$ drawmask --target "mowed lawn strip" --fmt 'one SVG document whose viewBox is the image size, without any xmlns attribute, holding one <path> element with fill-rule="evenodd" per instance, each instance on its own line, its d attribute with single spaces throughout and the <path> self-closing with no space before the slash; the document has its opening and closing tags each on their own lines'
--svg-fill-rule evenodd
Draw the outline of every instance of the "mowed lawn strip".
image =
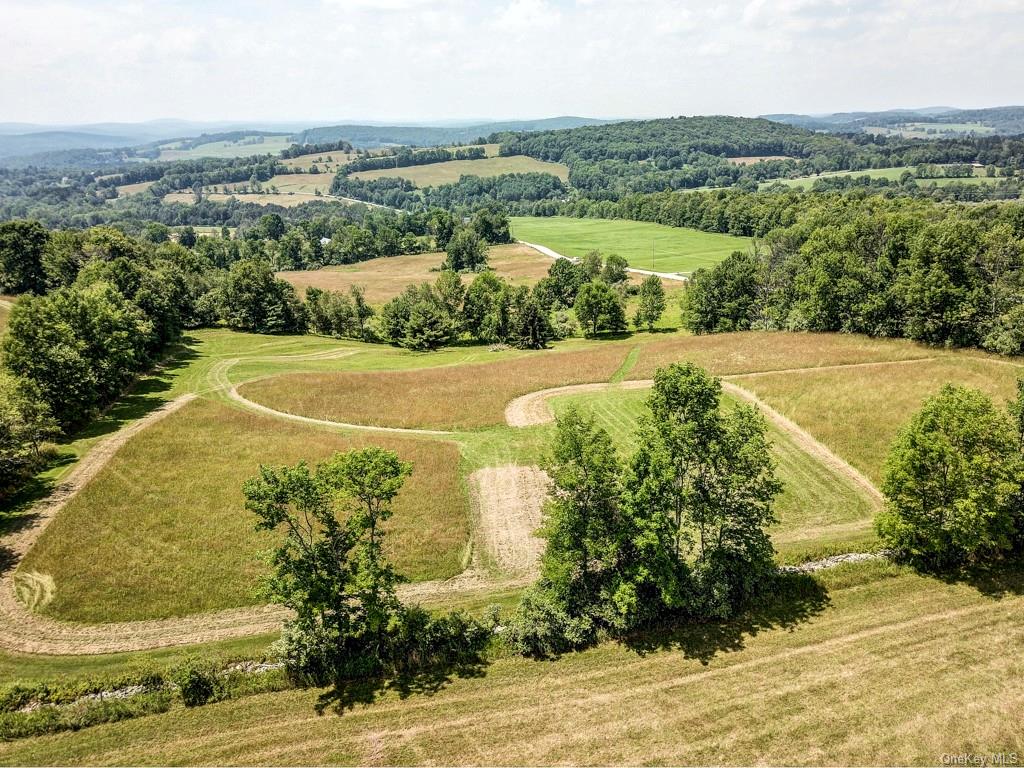
<svg viewBox="0 0 1024 768">
<path fill-rule="evenodd" d="M 353 285 L 363 286 L 368 301 L 375 305 L 380 305 L 402 293 L 408 285 L 436 281 L 439 276 L 439 268 L 447 256 L 442 251 L 429 253 L 383 257 L 349 265 L 327 267 L 317 270 L 288 271 L 277 273 L 279 277 L 289 282 L 302 294 L 310 286 L 327 290 L 346 291 Z M 531 286 L 548 274 L 552 260 L 529 247 L 519 244 L 491 246 L 488 250 L 488 263 L 495 273 L 514 284 Z M 468 285 L 475 275 L 463 275 L 463 283 Z"/>
<path fill-rule="evenodd" d="M 313 712 L 320 690 L 273 693 L 66 733 L 0 744 L 0 760 L 6 764 L 149 764 L 445 764 L 449 765 L 636 764 L 935 765 L 943 754 L 1021 752 L 1024 748 L 1024 664 L 1019 649 L 1024 630 L 1024 606 L 1019 578 L 1008 578 L 1000 599 L 965 583 L 948 583 L 877 562 L 843 567 L 819 575 L 802 597 L 723 625 L 699 625 L 638 652 L 613 642 L 551 662 L 509 658 L 494 661 L 483 675 L 456 679 L 431 695 L 385 694 L 372 704 L 356 704 L 342 714 Z"/>
<path fill-rule="evenodd" d="M 530 156 L 494 156 L 476 160 L 456 160 L 422 165 L 357 172 L 351 174 L 352 178 L 366 180 L 382 178 L 401 178 L 409 180 L 419 187 L 424 187 L 456 183 L 463 176 L 491 177 L 510 173 L 546 173 L 559 177 L 563 182 L 568 180 L 569 170 L 566 165 L 538 160 Z"/>
<path fill-rule="evenodd" d="M 878 484 L 882 479 L 886 457 L 897 432 L 921 406 L 926 398 L 937 393 L 946 382 L 978 388 L 1002 404 L 1016 396 L 1016 379 L 1024 373 L 1024 366 L 1011 365 L 993 358 L 936 350 L 937 360 L 906 365 L 765 375 L 738 379 L 736 383 L 756 393 L 766 402 L 796 422 Z"/>
<path fill-rule="evenodd" d="M 317 419 L 374 426 L 460 430 L 504 424 L 504 407 L 515 397 L 542 389 L 569 384 L 609 381 L 632 348 L 628 342 L 611 342 L 580 351 L 560 352 L 550 350 L 531 352 L 515 358 L 496 362 L 444 366 L 414 370 L 370 372 L 338 372 L 311 374 L 287 374 L 263 379 L 239 386 L 239 391 L 244 397 L 276 410 Z"/>
<path fill-rule="evenodd" d="M 61 511 L 20 566 L 20 571 L 52 575 L 56 592 L 42 612 L 62 619 L 96 622 L 158 618 L 261 603 L 253 589 L 264 570 L 256 555 L 272 546 L 277 537 L 254 531 L 254 517 L 245 511 L 241 484 L 258 471 L 259 464 L 292 464 L 303 459 L 313 464 L 340 450 L 376 445 L 395 450 L 415 467 L 396 501 L 387 546 L 399 572 L 416 581 L 450 577 L 460 571 L 470 529 L 469 501 L 459 474 L 459 449 L 452 443 L 368 434 L 341 435 L 252 414 L 211 401 L 198 400 L 149 428 L 123 447 L 99 476 Z"/>
<path fill-rule="evenodd" d="M 839 477 L 796 445 L 790 437 L 769 423 L 768 433 L 779 479 L 783 482 L 783 491 L 776 500 L 775 511 L 778 521 L 771 529 L 773 541 L 782 561 L 800 561 L 839 551 L 852 551 L 869 547 L 876 541 L 871 525 L 874 514 L 872 506 L 850 483 Z M 572 405 L 594 415 L 599 425 L 609 432 L 625 460 L 636 450 L 636 429 L 640 416 L 647 413 L 645 402 L 651 391 L 612 389 L 606 391 L 556 397 L 550 401 L 556 416 Z M 737 403 L 732 397 L 724 396 L 723 406 L 730 409 Z"/>
<path fill-rule="evenodd" d="M 560 217 L 512 217 L 512 234 L 519 240 L 546 246 L 565 256 L 577 258 L 597 249 L 606 255 L 615 253 L 625 258 L 632 267 L 664 272 L 686 273 L 718 263 L 735 251 L 747 251 L 751 239 L 638 221 Z"/>
</svg>

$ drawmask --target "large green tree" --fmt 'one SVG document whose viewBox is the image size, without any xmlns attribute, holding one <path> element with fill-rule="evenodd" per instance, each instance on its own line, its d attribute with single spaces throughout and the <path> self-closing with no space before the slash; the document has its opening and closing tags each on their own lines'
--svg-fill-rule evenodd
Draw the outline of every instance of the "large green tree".
<svg viewBox="0 0 1024 768">
<path fill-rule="evenodd" d="M 928 399 L 897 436 L 887 461 L 883 486 L 887 505 L 875 522 L 882 540 L 902 556 L 930 567 L 946 568 L 979 561 L 1010 551 L 1020 516 L 1019 501 L 1022 475 L 1019 427 L 981 391 L 946 384 L 938 394 Z"/>
</svg>

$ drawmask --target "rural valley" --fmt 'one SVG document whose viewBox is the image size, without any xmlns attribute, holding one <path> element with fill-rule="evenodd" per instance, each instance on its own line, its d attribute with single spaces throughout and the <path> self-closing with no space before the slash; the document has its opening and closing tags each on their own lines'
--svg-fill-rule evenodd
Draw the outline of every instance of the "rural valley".
<svg viewBox="0 0 1024 768">
<path fill-rule="evenodd" d="M 876 40 L 856 31 L 854 8 L 756 3 L 736 9 L 735 40 L 707 33 L 701 56 L 738 55 L 752 30 L 781 36 L 757 49 L 776 67 L 759 91 L 723 58 L 721 76 L 743 99 L 727 101 L 713 76 L 684 78 L 666 55 L 714 11 L 659 2 L 657 34 L 638 31 L 644 10 L 593 2 L 513 2 L 467 14 L 443 1 L 323 4 L 303 62 L 338 62 L 301 78 L 289 18 L 281 8 L 104 7 L 123 98 L 103 100 L 109 86 L 72 76 L 65 62 L 113 66 L 76 32 L 102 23 L 73 1 L 43 18 L 17 0 L 10 72 L 38 65 L 36 91 L 1 85 L 10 114 L 0 126 L 0 765 L 1017 765 L 1024 738 L 1024 106 L 1007 106 L 1013 83 L 978 108 L 955 75 L 882 78 L 896 60 L 865 56 L 879 95 L 870 102 L 806 31 L 829 38 L 842 64 Z M 594 36 L 615 29 L 634 56 L 624 85 L 617 57 L 574 37 L 557 65 L 529 41 L 562 39 L 571 21 Z M 984 5 L 957 19 L 988 30 L 996 52 L 1021 13 Z M 236 120 L 239 101 L 224 75 L 260 90 L 266 120 Z M 871 20 L 888 40 L 905 13 L 929 30 L 947 22 L 911 5 Z M 189 101 L 146 58 L 189 72 Z M 438 46 L 383 55 L 376 46 L 436 35 Z M 515 67 L 479 58 L 485 42 L 498 58 L 512 40 L 523 52 Z M 784 111 L 822 103 L 888 105 L 875 111 Z M 258 37 L 279 68 L 242 61 Z M 820 73 L 795 53 L 801 41 L 822 55 Z M 56 58 L 37 53 L 51 36 L 67 46 Z M 231 54 L 204 47 L 213 28 Z M 907 107 L 939 98 L 965 107 Z M 912 32 L 902 56 L 921 51 Z M 338 112 L 368 119 L 316 120 Z"/>
</svg>

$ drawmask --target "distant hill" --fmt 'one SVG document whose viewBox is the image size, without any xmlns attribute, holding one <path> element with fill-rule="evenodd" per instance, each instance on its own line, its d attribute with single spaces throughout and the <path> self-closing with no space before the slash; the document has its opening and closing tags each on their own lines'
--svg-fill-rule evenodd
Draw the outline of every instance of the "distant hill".
<svg viewBox="0 0 1024 768">
<path fill-rule="evenodd" d="M 0 135 L 0 158 L 18 157 L 40 153 L 76 149 L 106 149 L 126 146 L 134 142 L 134 138 L 126 136 L 66 131 L 46 131 L 42 132 Z"/>
<path fill-rule="evenodd" d="M 369 148 L 392 145 L 438 146 L 475 141 L 479 138 L 498 132 L 528 132 L 572 128 L 588 125 L 601 125 L 612 121 L 570 116 L 564 116 L 537 120 L 490 122 L 466 126 L 417 126 L 339 125 L 314 128 L 295 134 L 296 143 L 322 143 L 345 140 L 360 148 Z"/>
<path fill-rule="evenodd" d="M 1012 135 L 1024 133 L 1024 106 L 1005 106 L 970 110 L 947 107 L 932 107 L 917 109 L 901 109 L 872 112 L 846 112 L 818 115 L 784 113 L 762 115 L 764 119 L 817 131 L 858 133 L 870 128 L 895 128 L 924 122 L 938 131 L 966 134 L 972 130 L 965 126 L 976 124 L 986 131 L 1003 135 Z"/>
</svg>

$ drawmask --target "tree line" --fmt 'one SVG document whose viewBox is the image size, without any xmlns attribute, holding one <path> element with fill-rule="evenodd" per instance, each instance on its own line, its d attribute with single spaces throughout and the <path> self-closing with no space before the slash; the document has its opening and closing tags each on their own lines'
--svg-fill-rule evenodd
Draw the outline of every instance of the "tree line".
<svg viewBox="0 0 1024 768">
<path fill-rule="evenodd" d="M 885 337 L 902 337 L 930 344 L 982 348 L 1003 354 L 1022 354 L 1024 344 L 1024 208 L 1014 205 L 952 208 L 867 198 L 855 204 L 837 198 L 832 205 L 806 210 L 792 225 L 771 230 L 749 253 L 735 253 L 716 267 L 695 272 L 684 295 L 684 325 L 698 333 L 752 329 L 781 329 L 857 333 Z"/>
</svg>

